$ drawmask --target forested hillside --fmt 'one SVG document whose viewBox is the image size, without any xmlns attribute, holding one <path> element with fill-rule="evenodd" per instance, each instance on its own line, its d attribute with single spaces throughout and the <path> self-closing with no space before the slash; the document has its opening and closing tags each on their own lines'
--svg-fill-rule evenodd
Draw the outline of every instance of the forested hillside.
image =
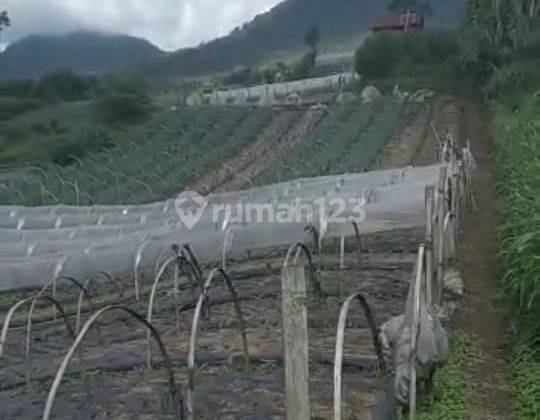
<svg viewBox="0 0 540 420">
<path fill-rule="evenodd" d="M 0 77 L 7 78 L 35 78 L 60 69 L 73 71 L 78 73 L 91 74 L 105 73 L 144 63 L 156 59 L 163 54 L 159 49 L 146 40 L 123 35 L 111 35 L 89 32 L 80 32 L 59 36 L 47 36 L 35 35 L 19 40 L 8 47 L 0 56 Z"/>
<path fill-rule="evenodd" d="M 186 49 L 165 57 L 151 68 L 156 72 L 171 75 L 192 75 L 206 72 L 226 70 L 236 65 L 252 65 L 266 58 L 271 54 L 280 51 L 288 51 L 303 47 L 305 34 L 314 26 L 318 26 L 323 43 L 350 39 L 368 31 L 372 20 L 382 14 L 388 13 L 389 0 L 380 1 L 364 0 L 288 0 L 279 4 L 268 12 L 260 15 L 240 28 L 236 28 L 230 35 L 192 49 Z M 431 5 L 433 15 L 429 24 L 435 26 L 450 26 L 458 22 L 462 7 L 462 0 L 432 0 Z"/>
</svg>

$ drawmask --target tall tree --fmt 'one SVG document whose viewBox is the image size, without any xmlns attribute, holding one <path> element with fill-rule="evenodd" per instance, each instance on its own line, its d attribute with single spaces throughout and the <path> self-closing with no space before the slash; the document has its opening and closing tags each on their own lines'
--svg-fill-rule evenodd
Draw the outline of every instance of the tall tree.
<svg viewBox="0 0 540 420">
<path fill-rule="evenodd" d="M 305 42 L 312 50 L 316 50 L 320 40 L 320 32 L 319 27 L 315 25 L 306 33 L 305 38 Z"/>
<path fill-rule="evenodd" d="M 0 13 L 0 32 L 2 31 L 4 27 L 10 26 L 10 20 L 8 16 L 7 11 L 3 11 L 1 12 Z"/>
</svg>

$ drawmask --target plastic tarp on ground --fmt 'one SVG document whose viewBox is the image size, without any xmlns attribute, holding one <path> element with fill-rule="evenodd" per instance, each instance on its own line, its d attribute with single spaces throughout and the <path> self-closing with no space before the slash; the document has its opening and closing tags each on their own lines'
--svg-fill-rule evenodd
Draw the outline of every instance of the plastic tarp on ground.
<svg viewBox="0 0 540 420">
<path fill-rule="evenodd" d="M 58 206 L 38 207 L 0 206 L 0 290 L 39 287 L 60 276 L 68 276 L 83 280 L 102 271 L 118 276 L 134 276 L 136 268 L 141 277 L 153 275 L 156 263 L 172 252 L 171 244 L 189 244 L 201 262 L 217 261 L 221 258 L 225 241 L 230 256 L 246 256 L 251 251 L 284 246 L 294 242 L 308 240 L 305 228 L 310 223 L 325 237 L 353 236 L 355 232 L 349 217 L 354 216 L 360 234 L 418 227 L 425 225 L 424 203 L 425 187 L 438 184 L 441 165 L 304 179 L 231 193 L 210 194 L 204 198 L 208 203 L 194 227 L 189 230 L 179 218 L 174 200 L 135 206 L 96 206 L 92 207 Z M 270 214 L 284 204 L 295 210 L 288 213 L 289 221 L 278 223 Z M 332 214 L 339 210 L 342 221 L 332 220 Z M 181 207 L 185 210 L 196 209 L 189 201 Z"/>
</svg>

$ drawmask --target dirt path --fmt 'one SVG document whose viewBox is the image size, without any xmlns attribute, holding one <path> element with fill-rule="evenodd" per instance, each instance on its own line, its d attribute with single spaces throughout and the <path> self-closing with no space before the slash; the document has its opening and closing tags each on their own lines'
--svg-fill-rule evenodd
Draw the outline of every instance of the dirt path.
<svg viewBox="0 0 540 420">
<path fill-rule="evenodd" d="M 401 122 L 398 126 L 396 135 L 393 139 L 384 149 L 378 159 L 377 170 L 397 168 L 408 166 L 414 162 L 415 157 L 425 144 L 430 142 L 428 129 L 433 115 L 433 103 L 428 103 L 422 105 L 414 104 L 410 104 L 404 114 L 401 118 Z M 435 154 L 432 162 L 437 158 Z"/>
<path fill-rule="evenodd" d="M 505 336 L 504 304 L 497 292 L 497 282 L 501 275 L 498 271 L 496 258 L 497 246 L 496 228 L 499 211 L 499 204 L 494 188 L 494 166 L 491 159 L 492 143 L 489 127 L 489 116 L 485 106 L 478 102 L 463 101 L 460 134 L 462 140 L 471 139 L 473 151 L 478 163 L 475 181 L 479 197 L 479 213 L 469 214 L 465 217 L 459 255 L 460 265 L 467 289 L 467 294 L 463 308 L 456 321 L 458 329 L 472 333 L 475 341 L 481 352 L 480 360 L 473 373 L 474 388 L 481 398 L 470 418 L 476 420 L 511 419 L 509 390 L 505 386 L 504 372 L 505 366 L 504 352 Z"/>
<path fill-rule="evenodd" d="M 292 149 L 305 139 L 326 114 L 325 109 L 307 110 L 291 110 L 285 109 L 276 112 L 269 124 L 253 143 L 238 155 L 226 162 L 220 167 L 198 181 L 191 189 L 202 193 L 232 191 L 241 189 L 251 183 L 251 179 L 278 161 L 288 151 Z"/>
<path fill-rule="evenodd" d="M 232 178 L 215 190 L 218 192 L 235 191 L 246 187 L 250 185 L 252 179 L 265 170 L 271 167 L 308 137 L 318 124 L 327 114 L 326 109 L 310 109 L 301 113 L 301 117 L 288 130 L 284 135 L 280 136 L 271 135 L 255 142 L 253 147 L 258 151 L 253 153 L 251 161 L 246 165 L 242 167 L 238 167 Z"/>
</svg>

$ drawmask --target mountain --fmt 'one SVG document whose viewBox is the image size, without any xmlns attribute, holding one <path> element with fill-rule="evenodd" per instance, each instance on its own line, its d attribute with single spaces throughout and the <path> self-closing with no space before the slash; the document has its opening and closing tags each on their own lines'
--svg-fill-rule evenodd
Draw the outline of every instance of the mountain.
<svg viewBox="0 0 540 420">
<path fill-rule="evenodd" d="M 263 60 L 273 53 L 298 49 L 303 47 L 306 33 L 314 26 L 318 26 L 322 42 L 349 40 L 369 31 L 370 23 L 375 18 L 388 13 L 387 8 L 391 0 L 285 0 L 266 13 L 258 15 L 250 22 L 234 30 L 227 36 L 202 45 L 196 48 L 185 49 L 166 56 L 151 66 L 149 70 L 168 76 L 184 76 L 228 70 L 236 66 L 250 66 Z M 428 24 L 435 27 L 456 25 L 463 6 L 463 0 L 430 0 L 434 14 Z"/>
<path fill-rule="evenodd" d="M 146 40 L 122 35 L 107 35 L 96 33 L 82 32 L 59 36 L 30 36 L 11 45 L 0 56 L 0 77 L 36 77 L 58 69 L 70 69 L 79 73 L 93 74 L 125 69 L 137 69 L 156 77 L 176 77 L 192 76 L 229 70 L 238 66 L 251 66 L 259 63 L 279 52 L 300 51 L 305 47 L 304 41 L 306 33 L 316 25 L 319 29 L 321 41 L 326 44 L 354 39 L 368 32 L 373 19 L 387 13 L 387 7 L 391 0 L 284 0 L 266 13 L 260 14 L 251 21 L 236 29 L 226 36 L 194 48 L 183 49 L 173 53 L 164 53 Z M 434 17 L 428 20 L 430 26 L 450 26 L 457 23 L 463 4 L 463 0 L 431 0 Z"/>
<path fill-rule="evenodd" d="M 159 59 L 164 53 L 151 43 L 143 39 L 122 35 L 113 35 L 90 32 L 77 32 L 64 35 L 35 35 L 24 38 L 10 45 L 0 56 L 0 77 L 8 78 L 35 78 L 59 69 L 68 69 L 78 73 L 89 74 L 98 74 L 128 68 Z"/>
</svg>

